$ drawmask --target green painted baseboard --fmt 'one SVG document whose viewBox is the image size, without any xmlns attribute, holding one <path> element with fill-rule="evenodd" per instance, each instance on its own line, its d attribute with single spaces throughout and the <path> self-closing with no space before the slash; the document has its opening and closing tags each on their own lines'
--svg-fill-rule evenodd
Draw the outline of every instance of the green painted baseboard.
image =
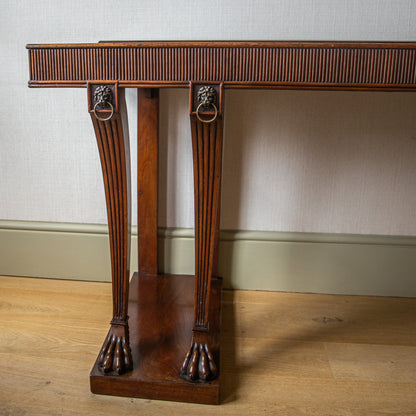
<svg viewBox="0 0 416 416">
<path fill-rule="evenodd" d="M 289 233 L 248 231 L 223 231 L 221 235 L 219 269 L 225 288 L 344 294 L 396 296 L 416 297 L 416 237 L 401 237 L 325 234 Z M 52 223 L 14 221 L 0 221 L 0 274 L 100 281 L 111 281 L 107 225 Z M 169 273 L 194 274 L 194 235 L 192 229 L 159 229 L 159 270 Z M 137 270 L 137 229 L 133 229 L 131 270 Z"/>
</svg>

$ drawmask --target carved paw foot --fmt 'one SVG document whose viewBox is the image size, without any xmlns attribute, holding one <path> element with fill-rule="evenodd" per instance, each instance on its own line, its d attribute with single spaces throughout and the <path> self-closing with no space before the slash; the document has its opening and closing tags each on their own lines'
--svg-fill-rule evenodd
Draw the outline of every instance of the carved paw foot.
<svg viewBox="0 0 416 416">
<path fill-rule="evenodd" d="M 194 342 L 187 354 L 181 369 L 181 377 L 189 381 L 196 382 L 206 382 L 216 378 L 217 374 L 217 368 L 212 355 L 207 344 L 204 343 Z"/>
<path fill-rule="evenodd" d="M 99 365 L 105 373 L 114 372 L 120 375 L 129 371 L 133 368 L 132 356 L 129 344 L 128 327 L 123 325 L 112 325 L 100 352 L 98 360 Z"/>
</svg>

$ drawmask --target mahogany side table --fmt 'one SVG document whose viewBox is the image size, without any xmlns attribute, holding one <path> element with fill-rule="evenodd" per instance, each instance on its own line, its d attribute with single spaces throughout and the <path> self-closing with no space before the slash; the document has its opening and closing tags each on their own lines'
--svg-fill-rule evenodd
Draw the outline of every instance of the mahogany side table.
<svg viewBox="0 0 416 416">
<path fill-rule="evenodd" d="M 221 313 L 221 280 L 217 275 L 224 107 L 223 102 L 224 90 L 232 88 L 307 89 L 397 91 L 416 91 L 416 42 L 279 42 L 275 41 L 155 42 L 101 42 L 93 44 L 53 44 L 29 45 L 30 87 L 85 87 L 87 92 L 88 110 L 93 124 L 101 161 L 107 206 L 112 274 L 113 316 L 109 331 L 90 375 L 91 392 L 103 394 L 215 404 L 220 402 L 219 370 Z M 159 87 L 188 88 L 193 157 L 195 209 L 195 276 L 184 276 L 159 274 L 157 264 L 158 109 L 159 103 Z M 124 88 L 138 88 L 138 248 L 139 268 L 129 284 L 131 195 L 129 143 Z"/>
</svg>

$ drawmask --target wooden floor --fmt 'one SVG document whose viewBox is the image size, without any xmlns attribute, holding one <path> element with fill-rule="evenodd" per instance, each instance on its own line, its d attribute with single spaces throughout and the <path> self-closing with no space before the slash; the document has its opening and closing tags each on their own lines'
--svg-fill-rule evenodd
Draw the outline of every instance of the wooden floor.
<svg viewBox="0 0 416 416">
<path fill-rule="evenodd" d="M 0 356 L 2 367 L 0 382 L 0 416 L 107 415 L 249 415 L 322 416 L 383 415 L 416 416 L 416 299 L 363 297 L 240 291 L 224 291 L 223 299 L 222 360 L 221 364 L 222 402 L 220 406 L 198 405 L 92 395 L 89 390 L 89 373 L 108 329 L 112 305 L 110 284 L 9 277 L 0 277 Z"/>
</svg>

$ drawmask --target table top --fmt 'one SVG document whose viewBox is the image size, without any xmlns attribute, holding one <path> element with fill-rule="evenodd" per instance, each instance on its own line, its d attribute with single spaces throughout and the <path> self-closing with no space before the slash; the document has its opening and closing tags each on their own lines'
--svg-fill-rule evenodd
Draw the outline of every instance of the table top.
<svg viewBox="0 0 416 416">
<path fill-rule="evenodd" d="M 381 42 L 277 41 L 106 41 L 95 43 L 26 45 L 29 52 L 30 78 L 29 87 L 85 87 L 89 81 L 116 82 L 122 87 L 188 87 L 190 82 L 223 83 L 225 88 L 345 89 L 352 90 L 416 91 L 416 42 Z"/>
</svg>

